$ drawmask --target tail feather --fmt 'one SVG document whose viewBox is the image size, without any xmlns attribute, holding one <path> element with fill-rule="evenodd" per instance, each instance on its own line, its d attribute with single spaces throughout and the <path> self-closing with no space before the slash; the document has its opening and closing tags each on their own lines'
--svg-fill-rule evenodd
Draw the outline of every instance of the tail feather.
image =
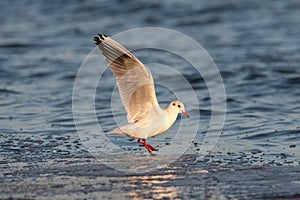
<svg viewBox="0 0 300 200">
<path fill-rule="evenodd" d="M 105 133 L 108 134 L 115 134 L 124 135 L 128 135 L 126 134 L 119 128 L 116 128 L 108 132 Z"/>
<path fill-rule="evenodd" d="M 111 131 L 105 133 L 110 134 L 116 134 L 123 135 L 133 138 L 146 138 L 137 134 L 139 133 L 135 130 L 138 128 L 134 123 L 130 123 L 132 124 L 128 124 L 114 129 Z"/>
</svg>

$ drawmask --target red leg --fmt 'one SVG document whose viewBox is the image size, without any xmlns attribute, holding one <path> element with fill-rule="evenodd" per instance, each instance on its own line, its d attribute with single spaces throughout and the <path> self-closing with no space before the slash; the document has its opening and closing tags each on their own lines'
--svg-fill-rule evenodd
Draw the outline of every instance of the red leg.
<svg viewBox="0 0 300 200">
<path fill-rule="evenodd" d="M 145 148 L 149 151 L 147 152 L 152 153 L 152 151 L 158 151 L 158 149 L 156 149 L 151 145 L 146 143 L 146 139 L 142 139 L 145 141 L 141 142 L 141 139 L 138 139 L 138 143 L 144 146 L 145 146 Z"/>
</svg>

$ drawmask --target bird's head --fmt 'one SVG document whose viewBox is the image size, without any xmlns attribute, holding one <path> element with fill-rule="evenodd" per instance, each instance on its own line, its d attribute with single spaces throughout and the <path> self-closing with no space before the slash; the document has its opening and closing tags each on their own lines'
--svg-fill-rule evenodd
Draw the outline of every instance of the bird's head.
<svg viewBox="0 0 300 200">
<path fill-rule="evenodd" d="M 187 112 L 185 112 L 184 104 L 182 102 L 178 101 L 172 101 L 169 105 L 169 107 L 171 107 L 177 111 L 177 113 L 181 113 L 182 114 L 186 117 L 189 118 L 189 114 L 188 116 Z"/>
</svg>

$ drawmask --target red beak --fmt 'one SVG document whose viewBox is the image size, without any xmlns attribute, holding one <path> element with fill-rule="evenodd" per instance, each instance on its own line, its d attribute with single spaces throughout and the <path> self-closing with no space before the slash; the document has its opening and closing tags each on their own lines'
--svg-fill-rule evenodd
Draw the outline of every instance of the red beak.
<svg viewBox="0 0 300 200">
<path fill-rule="evenodd" d="M 185 117 L 190 118 L 190 117 L 187 113 L 187 112 L 182 111 L 182 113 Z"/>
</svg>

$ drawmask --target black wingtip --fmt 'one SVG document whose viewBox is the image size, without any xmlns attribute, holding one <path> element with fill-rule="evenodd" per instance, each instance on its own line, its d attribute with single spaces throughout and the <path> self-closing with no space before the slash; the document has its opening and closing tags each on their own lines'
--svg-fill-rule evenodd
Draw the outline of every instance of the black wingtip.
<svg viewBox="0 0 300 200">
<path fill-rule="evenodd" d="M 97 35 L 99 36 L 94 37 L 94 42 L 95 40 L 96 45 L 99 45 L 104 39 L 105 41 L 105 37 L 109 37 L 108 36 L 100 34 Z"/>
<path fill-rule="evenodd" d="M 101 43 L 101 39 L 100 41 L 99 37 L 94 37 L 95 44 L 98 45 Z"/>
</svg>

